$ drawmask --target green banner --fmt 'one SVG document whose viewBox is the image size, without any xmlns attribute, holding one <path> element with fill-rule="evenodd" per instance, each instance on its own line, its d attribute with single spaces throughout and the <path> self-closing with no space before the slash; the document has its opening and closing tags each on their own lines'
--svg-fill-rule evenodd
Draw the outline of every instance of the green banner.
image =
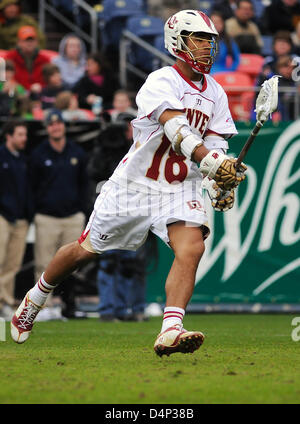
<svg viewBox="0 0 300 424">
<path fill-rule="evenodd" d="M 300 203 L 300 120 L 292 123 L 287 122 L 276 125 L 269 122 L 264 125 L 251 148 L 245 160 L 248 167 L 247 178 L 238 188 L 234 208 L 225 213 L 214 211 L 206 198 L 206 207 L 210 223 L 211 233 L 205 244 L 206 250 L 198 269 L 194 293 L 191 301 L 197 303 L 245 303 L 300 303 L 300 221 L 299 217 Z M 149 274 L 147 288 L 147 302 L 165 302 L 164 285 L 174 257 L 172 251 L 159 240 L 159 263 Z M 237 123 L 239 134 L 230 141 L 230 153 L 237 156 L 249 135 L 254 124 Z"/>
</svg>

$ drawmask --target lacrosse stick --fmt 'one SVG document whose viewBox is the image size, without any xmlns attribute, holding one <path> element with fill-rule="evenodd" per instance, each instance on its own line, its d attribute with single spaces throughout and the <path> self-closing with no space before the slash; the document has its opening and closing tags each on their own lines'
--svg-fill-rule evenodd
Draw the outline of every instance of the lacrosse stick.
<svg viewBox="0 0 300 424">
<path fill-rule="evenodd" d="M 235 164 L 235 168 L 238 169 L 253 142 L 260 130 L 263 125 L 270 115 L 276 110 L 278 102 L 278 80 L 279 76 L 274 76 L 267 80 L 263 83 L 256 101 L 256 109 L 254 110 L 256 113 L 256 124 L 251 133 L 240 153 Z"/>
</svg>

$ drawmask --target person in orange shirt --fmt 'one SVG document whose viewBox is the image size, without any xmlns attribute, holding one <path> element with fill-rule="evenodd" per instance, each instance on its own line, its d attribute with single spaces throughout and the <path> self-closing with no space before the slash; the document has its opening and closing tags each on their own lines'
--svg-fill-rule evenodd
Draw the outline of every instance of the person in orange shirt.
<svg viewBox="0 0 300 424">
<path fill-rule="evenodd" d="M 6 59 L 12 61 L 15 66 L 15 77 L 16 81 L 27 89 L 33 92 L 40 92 L 42 88 L 45 84 L 42 73 L 42 69 L 45 64 L 49 63 L 49 58 L 44 53 L 40 51 L 37 33 L 36 29 L 32 26 L 22 26 L 18 32 L 18 40 L 16 48 L 8 52 Z"/>
</svg>

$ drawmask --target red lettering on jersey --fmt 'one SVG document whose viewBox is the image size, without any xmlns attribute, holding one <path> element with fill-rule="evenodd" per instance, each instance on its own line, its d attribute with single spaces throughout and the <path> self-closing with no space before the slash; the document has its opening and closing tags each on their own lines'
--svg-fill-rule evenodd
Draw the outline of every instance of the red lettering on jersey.
<svg viewBox="0 0 300 424">
<path fill-rule="evenodd" d="M 201 111 L 197 110 L 196 111 L 196 116 L 195 120 L 194 127 L 197 128 L 201 119 L 203 114 L 202 113 Z"/>
<path fill-rule="evenodd" d="M 210 118 L 205 114 L 201 111 L 196 109 L 185 109 L 186 116 L 188 121 L 190 125 L 198 130 L 201 136 L 203 136 L 205 130 L 208 122 Z"/>
<path fill-rule="evenodd" d="M 199 129 L 199 131 L 201 135 L 202 137 L 205 131 L 206 127 L 206 126 L 209 120 L 209 117 L 207 115 L 203 114 L 203 117 L 201 125 Z"/>
<path fill-rule="evenodd" d="M 192 125 L 193 117 L 194 119 L 195 110 L 191 109 L 186 109 L 185 112 L 186 112 L 187 120 L 188 120 L 190 125 Z"/>
</svg>

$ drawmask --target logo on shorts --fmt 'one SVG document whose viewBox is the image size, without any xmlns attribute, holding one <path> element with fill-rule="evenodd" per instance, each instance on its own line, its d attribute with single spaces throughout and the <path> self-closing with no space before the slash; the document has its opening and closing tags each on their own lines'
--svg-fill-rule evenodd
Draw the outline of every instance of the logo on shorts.
<svg viewBox="0 0 300 424">
<path fill-rule="evenodd" d="M 107 240 L 108 237 L 110 237 L 106 234 L 100 234 L 99 237 L 101 240 Z"/>
<path fill-rule="evenodd" d="M 190 209 L 192 210 L 196 210 L 203 211 L 204 209 L 200 202 L 198 200 L 194 200 L 192 201 L 188 201 L 187 203 Z"/>
</svg>

